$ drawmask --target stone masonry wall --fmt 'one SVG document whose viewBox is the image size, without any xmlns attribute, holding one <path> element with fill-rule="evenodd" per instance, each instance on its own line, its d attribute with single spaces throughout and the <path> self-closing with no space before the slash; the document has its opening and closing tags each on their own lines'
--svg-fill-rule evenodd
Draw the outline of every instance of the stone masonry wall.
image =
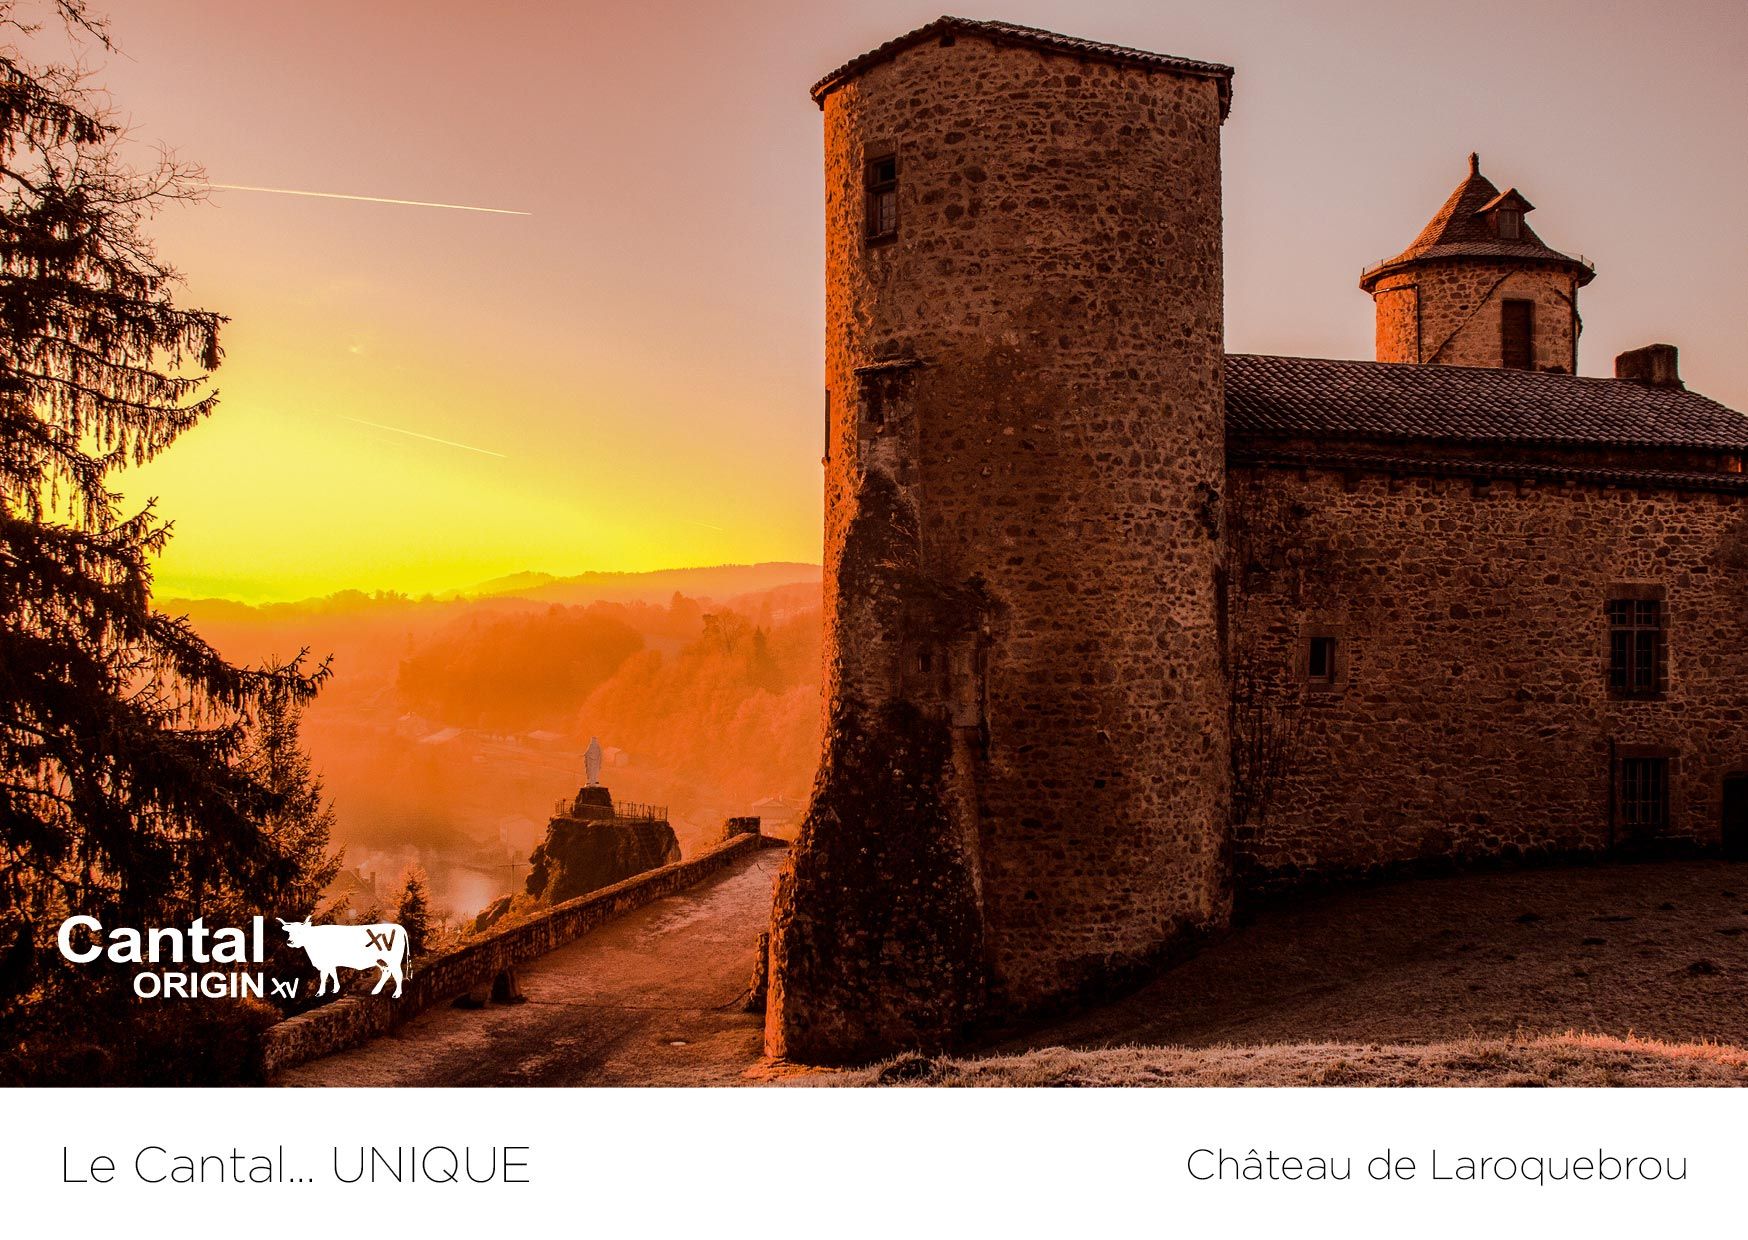
<svg viewBox="0 0 1748 1240">
<path fill-rule="evenodd" d="M 1716 844 L 1723 776 L 1748 770 L 1748 495 L 1541 482 L 1493 481 L 1239 466 L 1229 479 L 1235 520 L 1252 530 L 1234 632 L 1289 700 L 1302 694 L 1303 742 L 1263 822 L 1237 828 L 1238 863 L 1247 883 L 1267 885 L 1318 875 L 1352 875 L 1419 861 L 1597 850 L 1610 846 L 1611 753 L 1670 756 L 1670 836 Z M 1622 586 L 1661 587 L 1667 606 L 1667 692 L 1656 701 L 1610 695 L 1605 599 Z M 1337 684 L 1305 689 L 1305 649 L 1311 634 L 1338 637 Z"/>
<path fill-rule="evenodd" d="M 1110 66 L 961 36 L 952 46 L 919 45 L 825 96 L 828 448 L 825 505 L 827 718 L 900 700 L 950 728 L 948 769 L 940 782 L 960 860 L 939 859 L 952 872 L 921 879 L 958 893 L 958 868 L 971 872 L 994 1005 L 1003 1010 L 1043 1004 L 1161 951 L 1188 930 L 1225 920 L 1225 691 L 1217 628 L 1224 461 L 1218 86 L 1206 78 Z M 786 948 L 843 911 L 833 893 L 796 880 L 779 895 L 768 1047 L 795 1054 L 788 1037 L 843 996 L 809 994 L 783 983 Z M 897 239 L 872 245 L 863 238 L 864 159 L 890 151 L 898 157 Z M 881 823 L 836 817 L 802 828 L 794 877 L 840 871 L 802 864 L 812 849 L 882 847 Z M 889 550 L 873 588 L 845 551 L 880 544 Z M 866 942 L 868 952 L 903 951 L 902 944 Z M 941 926 L 959 925 L 956 893 Z"/>
<path fill-rule="evenodd" d="M 1498 367 L 1502 364 L 1501 302 L 1507 298 L 1533 301 L 1532 324 L 1535 369 L 1576 373 L 1577 320 L 1575 279 L 1568 270 L 1474 259 L 1430 261 L 1382 278 L 1373 293 L 1376 309 L 1376 361 Z"/>
</svg>

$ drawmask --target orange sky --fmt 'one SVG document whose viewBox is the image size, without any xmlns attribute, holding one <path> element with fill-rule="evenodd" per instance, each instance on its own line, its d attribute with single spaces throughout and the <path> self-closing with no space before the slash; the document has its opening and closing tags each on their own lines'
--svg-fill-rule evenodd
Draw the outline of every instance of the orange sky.
<svg viewBox="0 0 1748 1240">
<path fill-rule="evenodd" d="M 109 7 L 124 56 L 98 66 L 140 137 L 204 162 L 213 181 L 499 207 L 522 217 L 231 191 L 159 221 L 163 252 L 190 275 L 192 300 L 231 315 L 220 413 L 124 485 L 131 500 L 157 495 L 177 534 L 159 568 L 160 593 L 280 600 L 351 587 L 436 591 L 527 568 L 562 573 L 818 556 L 822 281 L 818 117 L 806 87 L 841 60 L 939 15 L 940 3 L 470 3 L 149 1 Z M 1689 386 L 1748 409 L 1748 254 L 1739 209 L 1748 198 L 1748 9 L 1734 2 L 1615 6 L 1482 0 L 1468 4 L 1008 0 L 987 15 L 1237 66 L 1234 110 L 1225 130 L 1228 344 L 1235 350 L 1370 357 L 1371 303 L 1354 285 L 1362 267 L 1402 248 L 1439 205 L 1478 148 L 1485 173 L 1531 197 L 1543 238 L 1596 260 L 1600 275 L 1583 295 L 1582 372 L 1610 374 L 1615 352 L 1659 339 L 1679 344 Z"/>
</svg>

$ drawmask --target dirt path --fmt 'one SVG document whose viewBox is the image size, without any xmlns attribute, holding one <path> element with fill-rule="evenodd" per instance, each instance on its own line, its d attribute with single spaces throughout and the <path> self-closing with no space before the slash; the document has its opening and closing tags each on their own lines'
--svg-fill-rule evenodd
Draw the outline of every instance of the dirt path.
<svg viewBox="0 0 1748 1240">
<path fill-rule="evenodd" d="M 770 848 L 691 889 L 622 916 L 518 971 L 525 1004 L 470 1010 L 441 1007 L 423 1014 L 389 1036 L 286 1072 L 277 1083 L 288 1085 L 416 1085 L 451 1086 L 687 1085 L 736 1083 L 761 1054 L 762 1020 L 739 1009 L 752 974 L 757 938 L 768 922 L 772 881 L 785 853 Z"/>
</svg>

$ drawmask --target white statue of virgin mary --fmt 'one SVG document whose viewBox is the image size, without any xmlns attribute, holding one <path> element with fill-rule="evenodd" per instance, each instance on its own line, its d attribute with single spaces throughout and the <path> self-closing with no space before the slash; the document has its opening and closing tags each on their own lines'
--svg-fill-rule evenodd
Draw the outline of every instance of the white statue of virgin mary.
<svg viewBox="0 0 1748 1240">
<path fill-rule="evenodd" d="M 603 752 L 597 737 L 592 736 L 585 754 L 586 787 L 599 787 L 603 761 Z"/>
</svg>

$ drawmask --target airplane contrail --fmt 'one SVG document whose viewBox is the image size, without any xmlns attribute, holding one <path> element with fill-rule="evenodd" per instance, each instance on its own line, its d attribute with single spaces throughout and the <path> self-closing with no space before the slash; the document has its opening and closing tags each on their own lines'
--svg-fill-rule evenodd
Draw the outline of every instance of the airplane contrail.
<svg viewBox="0 0 1748 1240">
<path fill-rule="evenodd" d="M 210 187 L 214 189 L 243 191 L 338 200 L 433 208 L 482 213 L 518 216 L 530 216 L 532 212 L 489 207 L 315 191 L 221 183 L 213 183 Z"/>
<path fill-rule="evenodd" d="M 356 418 L 346 415 L 336 415 L 342 419 L 360 425 L 391 432 L 500 459 L 508 459 L 506 454 L 440 438 L 419 432 Z"/>
</svg>

